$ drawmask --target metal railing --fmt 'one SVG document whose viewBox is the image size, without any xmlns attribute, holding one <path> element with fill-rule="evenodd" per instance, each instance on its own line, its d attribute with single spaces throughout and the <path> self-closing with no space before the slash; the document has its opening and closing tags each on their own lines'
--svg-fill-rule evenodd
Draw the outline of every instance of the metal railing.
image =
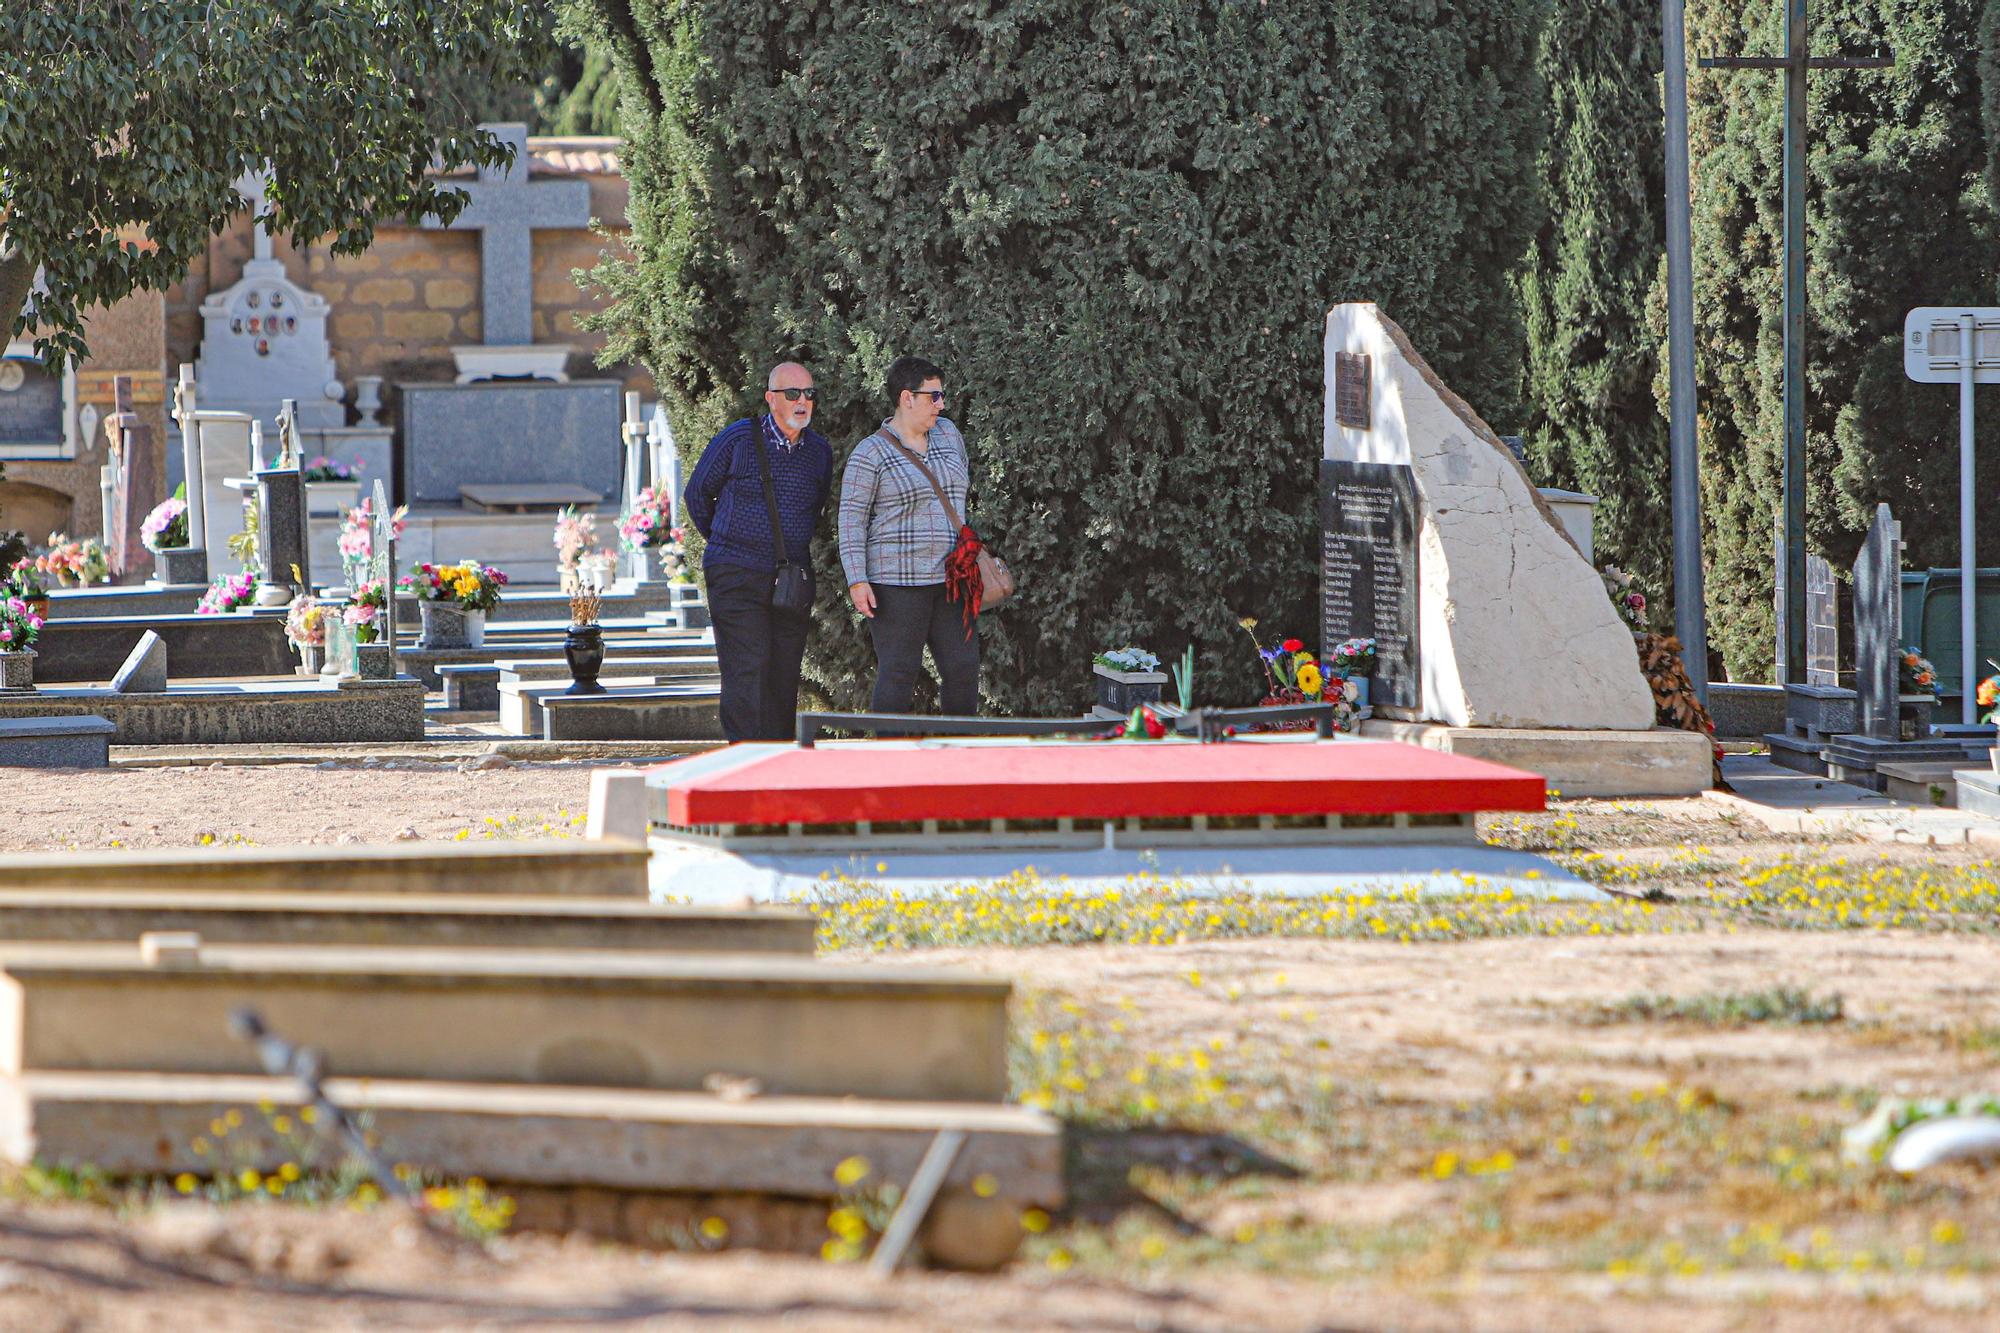
<svg viewBox="0 0 2000 1333">
<path fill-rule="evenodd" d="M 796 742 L 800 748 L 813 748 L 823 733 L 844 732 L 897 737 L 1064 737 L 1109 738 L 1118 723 L 1096 717 L 1062 718 L 908 715 L 855 712 L 803 712 L 797 715 Z M 1335 706 L 1326 702 L 1236 709 L 1204 708 L 1170 720 L 1177 734 L 1194 735 L 1203 743 L 1219 743 L 1255 727 L 1304 722 L 1312 723 L 1319 739 L 1330 739 L 1334 733 Z"/>
</svg>

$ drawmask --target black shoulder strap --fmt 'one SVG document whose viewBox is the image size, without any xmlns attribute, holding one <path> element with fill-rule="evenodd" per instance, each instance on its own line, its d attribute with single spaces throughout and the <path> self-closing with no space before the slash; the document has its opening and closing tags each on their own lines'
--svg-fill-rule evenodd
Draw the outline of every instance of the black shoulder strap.
<svg viewBox="0 0 2000 1333">
<path fill-rule="evenodd" d="M 774 547 L 775 560 L 779 568 L 789 564 L 789 555 L 781 525 L 767 451 L 763 421 L 759 419 L 752 424 L 762 485 Z"/>
</svg>

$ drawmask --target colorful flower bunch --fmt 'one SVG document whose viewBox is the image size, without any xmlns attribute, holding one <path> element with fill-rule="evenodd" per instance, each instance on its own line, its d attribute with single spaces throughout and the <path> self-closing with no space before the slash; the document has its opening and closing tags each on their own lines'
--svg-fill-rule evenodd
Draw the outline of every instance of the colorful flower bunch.
<svg viewBox="0 0 2000 1333">
<path fill-rule="evenodd" d="M 43 617 L 32 610 L 24 598 L 10 595 L 0 601 L 0 652 L 31 652 L 45 622 Z"/>
<path fill-rule="evenodd" d="M 1976 701 L 1981 708 L 1986 710 L 1981 716 L 1981 722 L 1988 724 L 2000 723 L 2000 675 L 1986 677 L 1977 687 Z"/>
<path fill-rule="evenodd" d="M 373 579 L 363 582 L 353 590 L 348 605 L 341 610 L 342 622 L 352 629 L 355 642 L 359 644 L 374 643 L 380 638 L 386 614 L 386 591 L 384 579 Z"/>
<path fill-rule="evenodd" d="M 364 471 L 364 461 L 357 457 L 351 466 L 325 455 L 319 455 L 307 461 L 302 467 L 302 481 L 307 484 L 353 481 Z"/>
<path fill-rule="evenodd" d="M 54 579 L 60 587 L 85 586 L 106 581 L 110 573 L 108 554 L 98 538 L 70 539 L 65 533 L 51 533 L 46 553 L 35 558 L 35 566 L 41 573 Z"/>
<path fill-rule="evenodd" d="M 337 548 L 344 563 L 368 561 L 373 557 L 372 538 L 376 520 L 371 498 L 364 498 L 361 503 L 344 511 Z M 397 507 L 390 516 L 392 540 L 400 539 L 406 525 L 408 505 Z"/>
<path fill-rule="evenodd" d="M 1093 659 L 1096 664 L 1105 666 L 1116 671 L 1130 673 L 1152 673 L 1158 670 L 1159 660 L 1155 654 L 1138 647 L 1127 647 L 1099 652 Z"/>
<path fill-rule="evenodd" d="M 204 593 L 196 608 L 196 613 L 206 615 L 228 613 L 253 602 L 258 584 L 256 575 L 248 571 L 215 579 Z"/>
<path fill-rule="evenodd" d="M 323 647 L 326 639 L 326 612 L 315 598 L 305 593 L 295 597 L 288 607 L 285 624 L 286 637 L 297 647 Z"/>
<path fill-rule="evenodd" d="M 188 504 L 177 488 L 177 493 L 152 509 L 142 524 L 141 533 L 142 544 L 150 551 L 184 548 L 189 544 Z"/>
<path fill-rule="evenodd" d="M 19 598 L 32 602 L 45 600 L 50 593 L 44 575 L 36 560 L 24 558 L 15 562 L 9 569 L 4 582 L 0 582 L 0 595 Z"/>
<path fill-rule="evenodd" d="M 453 603 L 468 612 L 485 612 L 497 607 L 509 578 L 503 571 L 473 562 L 455 565 L 419 564 L 412 573 L 401 580 L 402 588 L 425 600 Z"/>
<path fill-rule="evenodd" d="M 1373 638 L 1349 638 L 1335 646 L 1328 655 L 1328 665 L 1333 673 L 1345 678 L 1372 676 L 1376 663 L 1376 642 Z"/>
<path fill-rule="evenodd" d="M 1354 723 L 1353 705 L 1358 698 L 1359 688 L 1347 674 L 1327 671 L 1297 637 L 1288 637 L 1271 646 L 1257 646 L 1268 689 L 1259 706 L 1269 707 L 1324 702 L 1336 705 L 1335 729 L 1352 731 Z M 1244 616 L 1238 623 L 1256 644 L 1256 619 Z M 1372 640 L 1348 640 L 1349 644 L 1369 643 L 1369 658 L 1372 662 Z M 1285 724 L 1302 729 L 1309 724 Z"/>
<path fill-rule="evenodd" d="M 622 550 L 634 552 L 650 547 L 662 547 L 682 540 L 683 530 L 672 525 L 663 499 L 650 486 L 640 491 L 634 501 L 630 512 L 619 520 L 618 529 Z"/>
<path fill-rule="evenodd" d="M 1898 665 L 1898 691 L 1904 694 L 1930 694 L 1934 692 L 1937 680 L 1936 668 L 1914 647 L 1905 647 L 1902 651 Z"/>
</svg>

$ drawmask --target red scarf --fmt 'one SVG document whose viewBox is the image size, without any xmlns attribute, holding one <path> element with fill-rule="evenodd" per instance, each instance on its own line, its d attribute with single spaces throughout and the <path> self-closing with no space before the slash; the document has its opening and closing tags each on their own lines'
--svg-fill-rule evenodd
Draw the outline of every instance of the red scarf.
<svg viewBox="0 0 2000 1333">
<path fill-rule="evenodd" d="M 958 540 L 946 560 L 947 598 L 963 602 L 962 614 L 968 640 L 980 610 L 983 593 L 983 581 L 977 560 L 983 549 L 983 545 L 970 525 L 961 525 Z"/>
</svg>

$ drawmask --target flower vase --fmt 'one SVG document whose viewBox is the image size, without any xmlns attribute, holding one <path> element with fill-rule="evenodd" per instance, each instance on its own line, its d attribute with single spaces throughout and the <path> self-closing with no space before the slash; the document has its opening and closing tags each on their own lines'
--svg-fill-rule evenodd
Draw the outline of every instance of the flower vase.
<svg viewBox="0 0 2000 1333">
<path fill-rule="evenodd" d="M 0 691 L 20 692 L 33 690 L 33 664 L 36 654 L 31 650 L 17 651 L 0 651 Z"/>
<path fill-rule="evenodd" d="M 564 641 L 564 654 L 571 671 L 572 684 L 563 692 L 567 695 L 598 695 L 608 693 L 597 681 L 605 656 L 605 651 L 601 627 L 595 624 L 570 626 Z"/>
<path fill-rule="evenodd" d="M 419 604 L 423 630 L 418 647 L 429 649 L 482 647 L 486 612 L 470 611 L 456 603 L 421 599 Z"/>
<path fill-rule="evenodd" d="M 322 661 L 324 654 L 322 646 L 310 644 L 297 645 L 301 663 L 295 672 L 302 676 L 313 677 L 319 675 L 322 669 Z"/>
</svg>

